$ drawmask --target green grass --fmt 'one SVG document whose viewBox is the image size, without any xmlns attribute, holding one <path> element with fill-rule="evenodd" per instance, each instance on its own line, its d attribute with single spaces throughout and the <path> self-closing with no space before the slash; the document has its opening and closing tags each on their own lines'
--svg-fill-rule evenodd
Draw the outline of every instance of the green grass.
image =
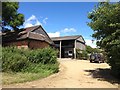
<svg viewBox="0 0 120 90">
<path fill-rule="evenodd" d="M 7 85 L 16 83 L 20 83 L 27 82 L 35 80 L 44 78 L 50 75 L 58 72 L 59 70 L 59 63 L 55 63 L 57 64 L 45 64 L 47 65 L 39 64 L 33 64 L 21 72 L 2 72 L 2 81 L 3 85 Z"/>
<path fill-rule="evenodd" d="M 1 74 L 3 75 L 2 80 L 3 85 L 5 85 L 17 83 L 21 83 L 29 81 L 37 80 L 38 79 L 44 78 L 50 75 L 51 73 L 52 72 L 38 73 L 29 73 L 25 72 L 25 73 L 20 72 L 16 73 L 10 72 L 12 73 L 5 73 L 7 72 Z"/>
</svg>

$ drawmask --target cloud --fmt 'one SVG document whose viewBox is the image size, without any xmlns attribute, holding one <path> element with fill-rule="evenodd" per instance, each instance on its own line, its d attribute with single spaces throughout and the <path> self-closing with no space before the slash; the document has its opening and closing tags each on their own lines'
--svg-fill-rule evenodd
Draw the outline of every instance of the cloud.
<svg viewBox="0 0 120 90">
<path fill-rule="evenodd" d="M 36 20 L 36 16 L 33 15 L 27 19 L 28 22 L 32 20 Z"/>
<path fill-rule="evenodd" d="M 47 34 L 51 37 L 60 37 L 60 32 L 57 32 L 53 33 L 49 33 Z"/>
<path fill-rule="evenodd" d="M 88 39 L 85 39 L 86 45 L 88 45 L 92 47 L 92 48 L 96 48 L 97 44 L 96 46 L 96 41 L 95 39 L 92 43 L 92 40 Z"/>
<path fill-rule="evenodd" d="M 72 32 L 76 32 L 76 29 L 74 28 L 66 28 L 62 30 L 60 31 L 64 33 Z"/>
<path fill-rule="evenodd" d="M 43 23 L 46 24 L 47 22 L 46 21 L 48 18 L 47 17 L 43 19 Z"/>
<path fill-rule="evenodd" d="M 41 15 L 40 18 L 43 18 Z"/>
<path fill-rule="evenodd" d="M 51 32 L 47 34 L 51 37 L 60 37 L 61 33 L 63 36 L 65 35 L 69 33 L 69 34 L 77 31 L 75 30 L 77 29 L 71 28 L 64 28 L 63 30 L 57 31 L 53 33 Z"/>
<path fill-rule="evenodd" d="M 24 26 L 25 28 L 35 26 L 33 24 L 29 23 L 25 23 Z"/>
<path fill-rule="evenodd" d="M 42 23 L 41 23 L 37 20 L 36 19 L 36 24 L 34 25 L 42 25 Z"/>
<path fill-rule="evenodd" d="M 23 24 L 25 28 L 28 27 L 39 25 L 43 25 L 42 24 L 35 15 L 33 15 L 27 19 L 24 23 L 25 24 Z"/>
</svg>

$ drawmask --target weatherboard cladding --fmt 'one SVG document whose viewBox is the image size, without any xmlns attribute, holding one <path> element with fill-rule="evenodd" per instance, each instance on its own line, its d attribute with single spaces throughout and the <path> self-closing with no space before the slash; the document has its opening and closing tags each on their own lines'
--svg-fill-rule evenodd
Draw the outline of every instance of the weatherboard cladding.
<svg viewBox="0 0 120 90">
<path fill-rule="evenodd" d="M 60 37 L 56 37 L 50 38 L 54 41 L 58 41 L 67 40 L 75 40 L 85 43 L 85 42 L 82 36 L 80 35 L 76 35 L 74 36 L 66 36 Z"/>
</svg>

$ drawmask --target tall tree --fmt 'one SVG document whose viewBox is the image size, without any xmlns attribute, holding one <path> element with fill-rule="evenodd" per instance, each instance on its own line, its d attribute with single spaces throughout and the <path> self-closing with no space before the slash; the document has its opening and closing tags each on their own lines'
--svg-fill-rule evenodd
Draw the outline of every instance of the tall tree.
<svg viewBox="0 0 120 90">
<path fill-rule="evenodd" d="M 102 48 L 107 52 L 108 60 L 109 65 L 110 63 L 111 68 L 115 75 L 120 76 L 120 2 L 114 3 L 104 2 L 100 2 L 102 3 L 98 3 L 98 4 L 94 9 L 93 11 L 88 14 L 88 18 L 92 20 L 87 24 L 93 29 L 94 33 L 92 36 L 94 37 L 98 40 L 97 45 L 98 45 Z"/>
<path fill-rule="evenodd" d="M 19 3 L 17 2 L 3 2 L 2 5 L 2 18 L 3 28 L 4 30 L 5 26 L 9 26 L 13 28 L 14 30 L 18 30 L 19 26 L 23 24 L 24 20 L 24 15 L 20 13 L 17 12 L 19 11 L 17 11 L 19 7 Z"/>
</svg>

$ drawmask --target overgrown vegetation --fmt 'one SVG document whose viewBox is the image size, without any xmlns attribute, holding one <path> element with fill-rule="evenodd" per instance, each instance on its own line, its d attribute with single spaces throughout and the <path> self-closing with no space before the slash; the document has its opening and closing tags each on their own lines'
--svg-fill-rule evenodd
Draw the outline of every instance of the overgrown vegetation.
<svg viewBox="0 0 120 90">
<path fill-rule="evenodd" d="M 93 53 L 101 53 L 101 50 L 97 48 L 93 48 L 90 46 L 86 46 L 86 51 L 88 54 Z"/>
<path fill-rule="evenodd" d="M 87 24 L 93 29 L 95 33 L 94 32 L 93 37 L 97 39 L 98 40 L 97 45 L 101 47 L 100 48 L 104 49 L 106 53 L 108 62 L 111 67 L 111 69 L 114 75 L 118 77 L 119 79 L 120 77 L 120 2 L 114 3 L 104 2 L 100 2 L 102 3 L 98 3 L 98 6 L 97 4 L 93 11 L 88 14 L 88 18 L 92 21 Z"/>
<path fill-rule="evenodd" d="M 77 59 L 89 59 L 89 55 L 92 53 L 101 53 L 101 50 L 97 48 L 93 48 L 90 46 L 86 46 L 86 50 L 82 50 L 78 49 L 76 51 L 77 55 Z"/>
<path fill-rule="evenodd" d="M 88 59 L 88 57 L 89 57 L 87 52 L 84 50 L 77 49 L 76 51 L 77 59 Z"/>
<path fill-rule="evenodd" d="M 34 50 L 24 49 L 18 49 L 15 47 L 3 47 L 2 50 L 2 71 L 6 73 L 10 73 L 8 74 L 4 74 L 7 75 L 11 75 L 11 72 L 15 77 L 14 73 L 18 73 L 24 76 L 23 74 L 30 74 L 32 78 L 31 78 L 27 78 L 27 76 L 22 80 L 18 80 L 18 82 L 30 81 L 41 77 L 45 77 L 53 73 L 54 73 L 58 72 L 59 68 L 59 63 L 57 61 L 57 52 L 53 49 L 49 47 L 47 48 Z M 3 80 L 3 83 L 7 84 L 9 84 L 10 83 L 8 80 L 8 83 L 5 81 L 7 80 Z M 13 79 L 14 82 L 11 81 L 11 83 L 14 83 L 16 82 L 16 80 L 14 81 Z M 33 73 L 33 77 L 32 77 L 32 73 Z M 23 78 L 18 78 L 21 79 Z"/>
</svg>

